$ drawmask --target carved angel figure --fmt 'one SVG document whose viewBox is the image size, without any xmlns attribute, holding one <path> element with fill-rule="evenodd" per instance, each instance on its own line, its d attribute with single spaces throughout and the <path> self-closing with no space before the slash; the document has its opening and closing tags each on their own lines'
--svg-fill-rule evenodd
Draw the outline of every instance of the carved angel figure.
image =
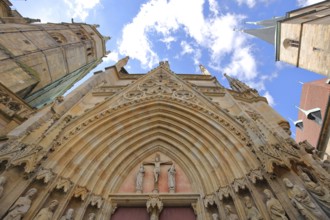
<svg viewBox="0 0 330 220">
<path fill-rule="evenodd" d="M 312 196 L 315 200 L 326 213 L 329 217 L 330 215 L 330 194 L 328 189 L 317 183 L 313 182 L 307 174 L 303 172 L 301 175 L 303 181 L 306 188 L 311 194 Z"/>
<path fill-rule="evenodd" d="M 62 216 L 60 220 L 73 220 L 74 218 L 74 209 L 70 208 L 70 210 L 69 208 L 64 216 Z"/>
<path fill-rule="evenodd" d="M 239 219 L 237 215 L 238 214 L 234 214 L 230 205 L 226 205 L 225 208 L 226 216 L 228 217 L 225 219 L 230 220 L 237 220 Z"/>
<path fill-rule="evenodd" d="M 288 219 L 285 214 L 285 212 L 282 206 L 278 200 L 274 198 L 274 197 L 271 191 L 267 189 L 265 189 L 264 192 L 266 196 L 267 200 L 266 204 L 268 212 L 272 220 L 288 220 Z"/>
<path fill-rule="evenodd" d="M 254 206 L 253 205 L 251 200 L 250 197 L 246 196 L 244 198 L 245 207 L 245 211 L 247 215 L 247 219 L 250 220 L 261 220 L 263 219 L 257 208 Z"/>
<path fill-rule="evenodd" d="M 88 220 L 94 220 L 95 218 L 95 213 L 89 213 L 88 216 Z"/>
<path fill-rule="evenodd" d="M 4 186 L 6 182 L 7 178 L 4 176 L 0 176 L 0 198 L 1 198 L 4 192 Z"/>
<path fill-rule="evenodd" d="M 321 212 L 316 208 L 316 206 L 311 200 L 307 192 L 303 189 L 297 185 L 294 185 L 289 179 L 285 178 L 283 180 L 288 191 L 288 195 L 290 199 L 293 204 L 304 217 L 308 220 L 312 220 L 325 219 Z"/>
<path fill-rule="evenodd" d="M 23 217 L 27 212 L 30 208 L 32 201 L 32 197 L 37 193 L 37 189 L 33 188 L 31 188 L 25 195 L 25 196 L 19 198 L 15 203 L 9 210 L 9 212 L 4 219 L 5 220 L 19 220 L 23 218 Z"/>
<path fill-rule="evenodd" d="M 58 201 L 56 200 L 52 200 L 49 206 L 50 207 L 48 207 L 41 209 L 37 215 L 34 219 L 35 220 L 52 220 L 53 218 L 54 211 L 55 211 L 58 205 Z"/>
</svg>

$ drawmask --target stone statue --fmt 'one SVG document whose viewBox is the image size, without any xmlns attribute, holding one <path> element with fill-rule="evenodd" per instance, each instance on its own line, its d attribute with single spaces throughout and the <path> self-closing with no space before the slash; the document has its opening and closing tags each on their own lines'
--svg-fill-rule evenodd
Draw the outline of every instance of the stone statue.
<svg viewBox="0 0 330 220">
<path fill-rule="evenodd" d="M 19 220 L 23 218 L 23 217 L 27 212 L 30 209 L 32 201 L 32 197 L 37 193 L 37 189 L 33 188 L 29 189 L 25 195 L 25 196 L 19 198 L 15 203 L 9 210 L 9 212 L 4 219 L 5 220 Z"/>
<path fill-rule="evenodd" d="M 88 218 L 86 219 L 90 220 L 94 220 L 96 215 L 94 214 L 96 213 L 89 213 L 88 216 Z"/>
<path fill-rule="evenodd" d="M 60 220 L 73 220 L 74 218 L 74 209 L 70 208 L 70 210 L 69 208 L 64 216 L 62 216 Z"/>
<path fill-rule="evenodd" d="M 219 220 L 219 217 L 217 213 L 213 213 L 212 215 L 212 219 L 215 220 Z"/>
<path fill-rule="evenodd" d="M 58 205 L 58 201 L 56 200 L 52 200 L 49 206 L 50 207 L 48 207 L 41 209 L 37 215 L 34 219 L 35 220 L 52 220 L 53 218 L 54 211 L 55 211 Z"/>
<path fill-rule="evenodd" d="M 225 207 L 225 211 L 227 218 L 225 219 L 230 220 L 239 220 L 238 216 L 235 214 L 234 214 L 230 205 L 226 205 Z"/>
<path fill-rule="evenodd" d="M 272 220 L 288 220 L 288 219 L 285 214 L 285 212 L 282 206 L 278 200 L 274 198 L 274 197 L 271 191 L 267 189 L 265 189 L 264 192 L 266 196 L 267 200 L 266 204 L 268 212 Z"/>
<path fill-rule="evenodd" d="M 284 177 L 283 181 L 288 191 L 288 195 L 290 199 L 293 204 L 304 217 L 306 219 L 311 220 L 324 219 L 324 217 L 320 211 L 316 208 L 316 206 L 311 200 L 309 196 L 305 190 L 301 188 L 297 185 L 292 184 L 290 180 Z"/>
<path fill-rule="evenodd" d="M 154 178 L 154 182 L 157 184 L 159 180 L 160 170 L 161 172 L 160 167 L 161 165 L 170 164 L 171 166 L 172 162 L 171 161 L 165 162 L 161 162 L 160 160 L 160 156 L 157 154 L 155 158 L 155 161 L 151 162 L 145 162 L 142 164 L 147 165 L 154 165 L 154 171 L 153 169 Z"/>
<path fill-rule="evenodd" d="M 303 181 L 306 188 L 310 193 L 315 200 L 326 213 L 329 217 L 330 215 L 330 195 L 329 190 L 324 187 L 321 185 L 312 181 L 308 175 L 306 173 L 302 172 L 301 176 Z"/>
<path fill-rule="evenodd" d="M 175 191 L 176 184 L 175 179 L 176 170 L 174 164 L 172 164 L 170 168 L 168 170 L 168 185 L 169 191 L 170 193 L 174 193 Z"/>
<path fill-rule="evenodd" d="M 0 198 L 1 198 L 4 192 L 4 186 L 6 182 L 7 178 L 4 176 L 0 176 Z"/>
<path fill-rule="evenodd" d="M 327 154 L 327 159 L 323 161 L 322 166 L 330 175 L 330 156 L 328 155 Z"/>
<path fill-rule="evenodd" d="M 136 178 L 136 192 L 141 193 L 143 192 L 143 181 L 145 170 L 144 171 L 144 167 L 141 163 L 139 170 L 139 171 Z"/>
<path fill-rule="evenodd" d="M 253 206 L 252 202 L 249 196 L 245 196 L 244 199 L 245 207 L 245 211 L 247 215 L 247 219 L 250 220 L 261 220 L 263 219 L 258 210 L 255 206 Z"/>
</svg>

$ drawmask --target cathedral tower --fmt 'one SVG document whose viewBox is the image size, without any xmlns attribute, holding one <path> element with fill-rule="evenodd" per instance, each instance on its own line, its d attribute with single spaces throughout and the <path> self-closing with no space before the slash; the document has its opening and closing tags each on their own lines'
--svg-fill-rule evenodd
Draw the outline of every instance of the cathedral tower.
<svg viewBox="0 0 330 220">
<path fill-rule="evenodd" d="M 26 18 L 22 17 L 17 11 L 11 9 L 11 3 L 6 0 L 0 0 L 0 95 L 1 95 L 0 102 L 1 109 L 0 114 L 0 139 L 6 138 L 4 134 L 24 121 L 34 112 L 33 108 L 39 108 L 54 101 L 56 98 L 61 96 L 77 82 L 99 64 L 106 53 L 105 43 L 109 38 L 101 35 L 97 29 L 98 25 L 90 25 L 83 23 L 63 23 L 59 24 L 49 23 L 45 24 L 39 23 L 32 23 L 41 20 Z"/>
</svg>

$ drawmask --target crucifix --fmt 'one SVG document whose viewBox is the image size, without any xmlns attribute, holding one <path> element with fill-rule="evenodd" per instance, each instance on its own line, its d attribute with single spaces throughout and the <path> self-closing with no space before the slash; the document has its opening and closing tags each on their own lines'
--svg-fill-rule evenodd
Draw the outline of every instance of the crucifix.
<svg viewBox="0 0 330 220">
<path fill-rule="evenodd" d="M 170 165 L 174 164 L 170 161 L 168 161 L 164 162 L 160 161 L 160 155 L 158 154 L 156 154 L 155 160 L 151 162 L 143 162 L 143 165 L 154 165 L 153 176 L 154 174 L 154 188 L 153 192 L 159 193 L 157 192 L 159 192 L 158 188 L 158 184 L 160 172 L 160 166 L 163 165 Z"/>
</svg>

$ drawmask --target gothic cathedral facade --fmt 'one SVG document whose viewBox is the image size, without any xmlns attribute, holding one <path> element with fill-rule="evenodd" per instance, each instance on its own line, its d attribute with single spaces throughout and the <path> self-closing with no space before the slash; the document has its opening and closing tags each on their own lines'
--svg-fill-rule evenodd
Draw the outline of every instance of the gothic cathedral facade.
<svg viewBox="0 0 330 220">
<path fill-rule="evenodd" d="M 177 220 L 294 219 L 327 219 L 330 215 L 330 176 L 328 172 L 329 161 L 321 161 L 306 142 L 297 144 L 291 137 L 288 123 L 267 104 L 267 100 L 242 82 L 226 75 L 231 87 L 225 88 L 202 67 L 203 74 L 177 74 L 172 71 L 168 62 L 160 62 L 159 66 L 144 74 L 129 74 L 124 67 L 128 61 L 126 57 L 104 71 L 97 72 L 87 81 L 63 99 L 59 99 L 32 116 L 25 122 L 8 133 L 8 140 L 0 144 L 0 217 L 6 219 L 102 219 L 123 220 L 127 219 L 148 220 Z"/>
</svg>

